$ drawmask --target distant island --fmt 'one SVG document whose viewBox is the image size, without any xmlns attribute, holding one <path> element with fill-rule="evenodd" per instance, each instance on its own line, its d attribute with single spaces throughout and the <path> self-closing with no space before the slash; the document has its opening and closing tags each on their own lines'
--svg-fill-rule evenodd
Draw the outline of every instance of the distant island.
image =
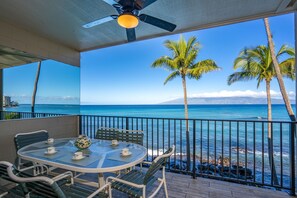
<svg viewBox="0 0 297 198">
<path fill-rule="evenodd" d="M 188 104 L 267 104 L 267 100 L 266 98 L 246 97 L 189 97 L 188 100 Z M 175 99 L 163 102 L 160 104 L 184 104 L 184 102 L 183 98 L 177 98 L 179 99 Z M 272 104 L 284 104 L 283 99 L 278 99 L 272 98 Z M 291 101 L 292 104 L 295 104 L 295 101 Z"/>
</svg>

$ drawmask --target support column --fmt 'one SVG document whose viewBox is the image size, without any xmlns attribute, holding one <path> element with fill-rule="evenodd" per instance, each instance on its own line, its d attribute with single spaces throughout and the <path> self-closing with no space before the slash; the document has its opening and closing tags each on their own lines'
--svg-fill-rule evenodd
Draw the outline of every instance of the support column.
<svg viewBox="0 0 297 198">
<path fill-rule="evenodd" d="M 297 60 L 296 62 L 297 58 L 297 9 L 294 14 L 295 18 L 294 16 L 294 26 L 295 42 L 295 78 L 297 75 Z M 296 129 L 296 125 L 295 128 L 295 134 L 294 132 L 295 138 L 295 157 L 294 155 L 295 159 L 295 168 L 296 170 L 297 164 L 297 149 L 296 144 L 297 146 Z M 297 79 L 295 79 L 295 116 L 296 118 L 297 108 Z M 297 177 L 297 171 L 295 170 L 294 170 L 295 176 L 296 179 Z M 296 188 L 296 184 L 295 182 L 295 186 Z"/>
<path fill-rule="evenodd" d="M 0 69 L 0 111 L 4 110 L 3 109 L 3 69 Z"/>
<path fill-rule="evenodd" d="M 295 41 L 295 76 L 297 76 L 297 60 L 296 62 L 297 58 L 297 9 L 294 14 L 295 16 L 294 25 Z M 295 115 L 296 117 L 297 109 L 297 79 L 295 79 Z"/>
</svg>

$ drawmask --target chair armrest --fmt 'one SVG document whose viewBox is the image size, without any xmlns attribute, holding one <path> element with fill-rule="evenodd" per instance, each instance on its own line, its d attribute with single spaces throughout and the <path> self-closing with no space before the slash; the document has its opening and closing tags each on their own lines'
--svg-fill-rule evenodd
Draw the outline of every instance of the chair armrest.
<svg viewBox="0 0 297 198">
<path fill-rule="evenodd" d="M 106 183 L 106 184 L 97 190 L 87 197 L 88 198 L 92 198 L 98 194 L 105 189 L 108 188 L 110 189 L 111 188 L 111 184 L 110 183 Z"/>
<path fill-rule="evenodd" d="M 147 164 L 151 165 L 152 163 L 153 162 L 144 161 L 140 164 Z"/>
<path fill-rule="evenodd" d="M 109 182 L 109 180 L 114 181 L 116 181 L 130 186 L 138 188 L 143 188 L 146 186 L 142 184 L 143 185 L 136 184 L 122 179 L 114 177 L 108 177 L 106 180 L 108 184 Z"/>
<path fill-rule="evenodd" d="M 13 164 L 12 164 L 9 162 L 4 161 L 0 161 L 0 164 L 6 165 L 7 167 L 7 172 L 9 177 L 13 180 L 17 182 L 25 183 L 39 181 L 45 182 L 51 185 L 52 184 L 54 183 L 54 180 L 51 179 L 43 176 L 34 177 L 30 178 L 24 178 L 17 176 L 13 173 Z"/>
<path fill-rule="evenodd" d="M 70 177 L 71 183 L 72 185 L 74 183 L 73 174 L 71 171 L 66 171 L 68 172 L 65 172 L 52 178 L 52 180 L 56 181 L 56 182 L 62 179 L 64 179 L 68 177 Z"/>
<path fill-rule="evenodd" d="M 175 149 L 175 145 L 172 145 L 172 151 L 169 153 L 161 155 L 154 159 L 153 162 L 157 162 L 160 158 L 164 158 L 169 157 L 174 153 Z"/>
<path fill-rule="evenodd" d="M 48 167 L 46 165 L 40 164 L 35 164 L 29 167 L 26 167 L 21 169 L 17 169 L 22 172 L 28 170 L 40 167 L 42 169 L 43 168 L 47 170 L 48 172 Z"/>
<path fill-rule="evenodd" d="M 151 165 L 153 163 L 151 162 L 144 161 L 140 163 L 140 168 L 142 171 L 143 164 L 147 164 Z"/>
</svg>

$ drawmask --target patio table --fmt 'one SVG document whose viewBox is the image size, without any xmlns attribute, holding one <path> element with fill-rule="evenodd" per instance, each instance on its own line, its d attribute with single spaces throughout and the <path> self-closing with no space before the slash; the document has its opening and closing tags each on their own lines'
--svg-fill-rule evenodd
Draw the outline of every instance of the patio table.
<svg viewBox="0 0 297 198">
<path fill-rule="evenodd" d="M 62 139 L 55 139 L 54 144 L 49 144 L 45 141 L 32 144 L 22 148 L 18 152 L 18 156 L 23 159 L 42 164 L 49 165 L 55 167 L 82 173 L 98 173 L 98 183 L 99 187 L 104 185 L 104 180 L 103 173 L 109 172 L 113 172 L 121 170 L 132 167 L 142 162 L 146 156 L 147 152 L 146 148 L 140 145 L 126 142 L 121 142 L 116 146 L 111 145 L 111 141 L 104 140 L 92 139 L 92 145 L 87 149 L 82 150 L 84 155 L 84 159 L 76 160 L 72 159 L 74 154 L 78 149 L 74 146 L 75 138 L 64 138 Z M 129 148 L 132 154 L 128 156 L 122 156 L 120 151 L 124 148 Z M 46 154 L 47 148 L 53 145 L 57 151 L 55 154 Z"/>
</svg>

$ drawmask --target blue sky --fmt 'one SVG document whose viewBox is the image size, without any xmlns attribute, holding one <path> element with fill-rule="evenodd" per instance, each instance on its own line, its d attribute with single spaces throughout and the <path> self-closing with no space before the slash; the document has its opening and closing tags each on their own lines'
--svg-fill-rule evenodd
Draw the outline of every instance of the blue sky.
<svg viewBox="0 0 297 198">
<path fill-rule="evenodd" d="M 42 62 L 40 75 L 37 93 L 36 103 L 39 104 L 79 104 L 80 100 L 80 69 L 76 67 L 71 66 L 58 62 L 50 60 Z M 36 73 L 38 63 L 33 63 L 22 66 L 10 68 L 4 70 L 4 95 L 12 96 L 12 100 L 18 101 L 19 103 L 26 104 L 30 104 L 31 100 Z"/>
<path fill-rule="evenodd" d="M 80 98 L 81 104 L 154 104 L 166 101 L 175 98 L 182 97 L 182 90 L 181 79 L 177 78 L 164 86 L 163 83 L 169 72 L 160 68 L 156 69 L 150 68 L 153 61 L 163 55 L 170 55 L 170 53 L 163 45 L 164 41 L 168 39 L 173 40 L 179 39 L 180 34 L 116 46 L 82 53 L 81 65 L 81 69 L 52 61 L 47 61 L 43 64 L 38 93 L 37 103 L 78 103 Z M 238 82 L 228 87 L 226 80 L 229 75 L 234 72 L 232 68 L 234 60 L 240 51 L 246 47 L 253 47 L 259 45 L 265 45 L 267 40 L 262 19 L 253 21 L 186 33 L 182 34 L 187 38 L 191 36 L 196 36 L 202 47 L 197 59 L 197 61 L 210 58 L 216 61 L 216 62 L 223 70 L 204 75 L 199 81 L 193 80 L 188 80 L 187 85 L 189 97 L 198 96 L 246 96 L 265 97 L 265 85 L 262 83 L 258 90 L 256 87 L 256 81 L 244 82 Z M 30 98 L 32 93 L 37 63 L 28 65 L 4 70 L 4 94 L 13 96 L 21 103 L 30 103 Z M 274 39 L 277 50 L 283 43 L 294 47 L 294 18 L 292 14 L 269 18 Z M 290 80 L 285 80 L 286 87 L 291 96 L 294 96 L 295 84 Z M 278 86 L 275 79 L 272 84 L 272 95 L 275 97 L 280 97 Z"/>
</svg>

